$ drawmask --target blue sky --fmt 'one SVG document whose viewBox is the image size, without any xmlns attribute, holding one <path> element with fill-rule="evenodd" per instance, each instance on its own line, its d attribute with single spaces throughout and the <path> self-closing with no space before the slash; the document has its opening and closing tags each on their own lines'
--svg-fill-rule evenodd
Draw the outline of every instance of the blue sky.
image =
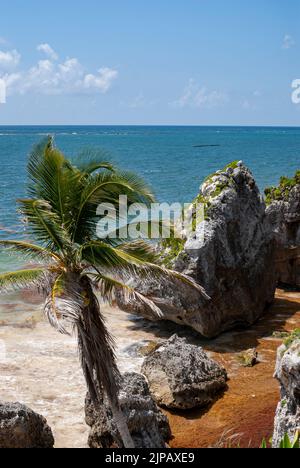
<svg viewBox="0 0 300 468">
<path fill-rule="evenodd" d="M 0 124 L 125 124 L 206 125 L 300 125 L 300 106 L 291 102 L 291 82 L 300 77 L 300 0 L 253 0 L 248 2 L 240 0 L 153 0 L 148 2 L 139 0 L 78 0 L 74 3 L 70 0 L 43 2 L 36 0 L 12 0 L 2 2 L 0 14 L 0 77 L 7 83 L 7 103 L 0 105 Z"/>
</svg>

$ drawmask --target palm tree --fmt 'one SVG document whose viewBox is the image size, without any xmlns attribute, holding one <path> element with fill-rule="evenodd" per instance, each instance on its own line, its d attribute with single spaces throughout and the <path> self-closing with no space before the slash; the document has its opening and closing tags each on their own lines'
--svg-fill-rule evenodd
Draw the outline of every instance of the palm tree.
<svg viewBox="0 0 300 468">
<path fill-rule="evenodd" d="M 28 169 L 29 182 L 27 199 L 19 200 L 20 210 L 25 221 L 28 234 L 36 239 L 37 244 L 20 241 L 1 241 L 0 245 L 10 251 L 20 253 L 35 263 L 32 268 L 0 275 L 0 290 L 4 291 L 21 288 L 38 287 L 46 297 L 44 311 L 51 325 L 64 334 L 76 331 L 82 368 L 93 403 L 97 408 L 103 392 L 111 405 L 114 419 L 125 447 L 129 448 L 134 447 L 126 422 L 119 405 L 120 375 L 116 362 L 113 339 L 106 328 L 96 293 L 98 289 L 103 300 L 112 301 L 116 290 L 121 290 L 131 297 L 146 302 L 155 315 L 161 313 L 150 299 L 141 295 L 130 286 L 128 280 L 132 275 L 142 277 L 145 282 L 150 275 L 171 275 L 196 286 L 192 280 L 174 272 L 170 272 L 156 264 L 156 256 L 152 247 L 143 241 L 129 242 L 125 240 L 107 238 L 100 241 L 96 235 L 96 225 L 99 220 L 96 216 L 96 208 L 101 203 L 111 203 L 118 209 L 119 195 L 127 195 L 129 203 L 144 203 L 148 204 L 154 200 L 152 193 L 142 180 L 133 174 L 119 171 L 108 162 L 102 160 L 104 155 L 86 155 L 73 164 L 54 146 L 53 139 L 49 137 L 34 148 L 29 158 Z"/>
</svg>

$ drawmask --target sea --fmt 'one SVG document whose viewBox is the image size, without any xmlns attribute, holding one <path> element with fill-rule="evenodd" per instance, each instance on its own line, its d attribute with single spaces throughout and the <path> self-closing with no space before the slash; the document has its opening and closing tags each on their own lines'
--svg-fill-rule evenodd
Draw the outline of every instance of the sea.
<svg viewBox="0 0 300 468">
<path fill-rule="evenodd" d="M 292 176 L 300 166 L 300 128 L 273 127 L 194 127 L 124 126 L 6 126 L 0 126 L 0 238 L 22 238 L 24 231 L 17 209 L 16 199 L 24 197 L 26 190 L 26 166 L 29 152 L 34 145 L 47 135 L 53 135 L 57 146 L 71 159 L 75 157 L 83 150 L 92 149 L 101 149 L 107 157 L 123 169 L 134 171 L 145 179 L 150 185 L 159 201 L 188 203 L 195 198 L 201 184 L 205 177 L 235 160 L 242 160 L 252 171 L 261 190 L 270 185 L 277 184 L 281 175 Z M 5 271 L 8 267 L 14 267 L 15 259 L 1 255 L 0 260 L 0 271 Z"/>
</svg>

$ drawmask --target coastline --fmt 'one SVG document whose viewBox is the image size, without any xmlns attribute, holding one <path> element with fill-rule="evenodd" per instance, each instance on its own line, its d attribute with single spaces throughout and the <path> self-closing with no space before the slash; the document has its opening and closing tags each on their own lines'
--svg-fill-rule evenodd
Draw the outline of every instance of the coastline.
<svg viewBox="0 0 300 468">
<path fill-rule="evenodd" d="M 274 415 L 279 399 L 279 383 L 273 378 L 277 348 L 280 344 L 280 339 L 272 337 L 273 332 L 293 329 L 300 326 L 300 293 L 288 292 L 277 290 L 275 303 L 261 320 L 250 329 L 241 331 L 235 330 L 224 334 L 212 341 L 205 340 L 189 330 L 167 322 L 158 325 L 124 313 L 116 308 L 102 306 L 109 328 L 116 339 L 118 362 L 122 371 L 139 371 L 144 357 L 140 351 L 148 342 L 166 340 L 175 332 L 188 337 L 190 341 L 201 345 L 213 358 L 226 367 L 229 375 L 228 390 L 208 411 L 194 411 L 183 414 L 166 413 L 170 420 L 174 437 L 170 444 L 174 448 L 208 447 L 217 444 L 225 433 L 241 434 L 238 438 L 242 447 L 257 447 L 264 437 L 269 438 L 273 431 Z M 6 358 L 0 360 L 0 401 L 19 401 L 26 404 L 46 417 L 54 432 L 57 447 L 87 447 L 88 429 L 84 421 L 84 399 L 86 390 L 80 368 L 74 339 L 57 333 L 46 323 L 40 314 L 40 307 L 36 299 L 31 297 L 26 313 L 17 322 L 2 321 L 0 325 L 0 340 L 6 344 Z M 244 368 L 238 363 L 237 354 L 255 346 L 258 350 L 260 363 L 252 368 Z M 16 307 L 20 311 L 20 303 Z"/>
</svg>

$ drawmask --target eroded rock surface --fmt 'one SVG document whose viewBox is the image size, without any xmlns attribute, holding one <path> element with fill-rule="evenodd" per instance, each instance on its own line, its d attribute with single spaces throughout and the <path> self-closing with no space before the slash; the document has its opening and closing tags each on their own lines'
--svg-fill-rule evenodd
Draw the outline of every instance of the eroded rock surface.
<svg viewBox="0 0 300 468">
<path fill-rule="evenodd" d="M 166 342 L 161 345 L 146 357 L 142 368 L 142 372 L 146 377 L 149 383 L 151 393 L 158 405 L 166 407 L 170 409 L 190 409 L 198 407 L 205 407 L 214 401 L 222 391 L 226 390 L 227 375 L 225 369 L 220 366 L 215 361 L 211 360 L 201 347 L 188 344 L 186 340 L 175 335 Z"/>
<path fill-rule="evenodd" d="M 133 373 L 128 373 L 123 376 L 122 390 L 120 396 L 121 408 L 127 419 L 129 430 L 132 436 L 136 448 L 164 448 L 171 437 L 171 432 L 168 420 L 158 408 L 150 393 L 148 385 L 145 379 L 142 375 Z M 86 399 L 86 422 L 91 428 L 90 436 L 88 441 L 90 448 L 122 448 L 123 446 L 117 429 L 112 418 L 112 414 L 107 402 L 103 401 L 101 406 L 96 410 L 88 395 Z"/>
<path fill-rule="evenodd" d="M 279 348 L 278 352 L 275 377 L 279 380 L 281 388 L 281 400 L 278 406 L 276 414 L 273 444 L 274 447 L 279 447 L 281 442 L 286 434 L 288 434 L 291 441 L 293 440 L 297 431 L 300 431 L 300 340 L 296 340 L 288 349 L 283 345 Z"/>
<path fill-rule="evenodd" d="M 286 191 L 286 194 L 283 200 L 273 201 L 267 209 L 267 216 L 273 230 L 277 244 L 276 255 L 276 269 L 279 282 L 294 287 L 300 288 L 300 182 L 291 189 Z M 298 177 L 300 178 L 300 173 Z"/>
<path fill-rule="evenodd" d="M 53 448 L 54 444 L 53 434 L 44 417 L 34 412 L 25 406 L 18 403 L 0 403 L 0 448 L 11 449 Z"/>
<path fill-rule="evenodd" d="M 296 340 L 288 349 L 284 344 L 279 348 L 277 360 L 275 377 L 279 380 L 281 387 L 281 400 L 278 406 L 276 414 L 273 444 L 274 448 L 278 448 L 287 433 L 291 441 L 293 440 L 298 430 L 300 433 L 300 340 Z"/>
<path fill-rule="evenodd" d="M 206 337 L 211 338 L 237 325 L 251 325 L 263 314 L 267 306 L 273 302 L 276 286 L 276 275 L 273 267 L 275 250 L 270 223 L 266 221 L 265 205 L 251 172 L 241 163 L 234 163 L 206 180 L 196 201 L 204 204 L 206 219 L 197 226 L 197 235 L 191 235 L 187 240 L 182 250 L 173 262 L 174 269 L 192 277 L 199 285 L 203 286 L 210 299 L 180 281 L 154 280 L 146 285 L 136 284 L 138 290 L 152 299 L 161 311 L 163 320 L 168 320 L 191 327 Z M 119 305 L 123 310 L 140 314 L 151 320 L 158 320 L 144 303 L 134 302 L 119 294 L 117 299 Z"/>
</svg>

